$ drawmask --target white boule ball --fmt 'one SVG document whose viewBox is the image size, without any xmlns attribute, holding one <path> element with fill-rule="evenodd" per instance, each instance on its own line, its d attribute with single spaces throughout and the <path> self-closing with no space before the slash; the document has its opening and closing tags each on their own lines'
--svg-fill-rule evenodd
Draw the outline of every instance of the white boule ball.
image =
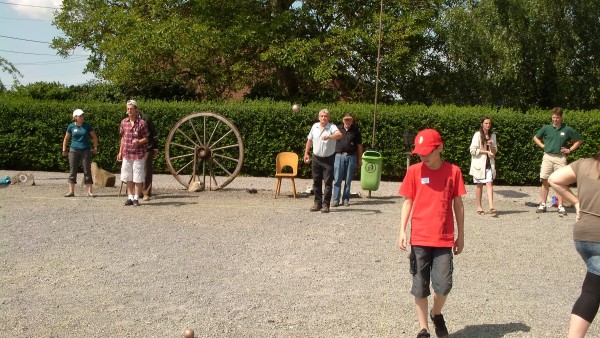
<svg viewBox="0 0 600 338">
<path fill-rule="evenodd" d="M 300 111 L 300 105 L 296 104 L 293 104 L 292 107 L 292 111 L 296 113 Z"/>
</svg>

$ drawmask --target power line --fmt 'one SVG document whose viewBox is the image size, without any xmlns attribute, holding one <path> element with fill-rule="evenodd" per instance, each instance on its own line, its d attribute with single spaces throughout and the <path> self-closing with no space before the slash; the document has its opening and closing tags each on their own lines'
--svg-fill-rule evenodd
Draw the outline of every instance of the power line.
<svg viewBox="0 0 600 338">
<path fill-rule="evenodd" d="M 19 40 L 24 41 L 40 43 L 49 44 L 52 42 L 39 41 L 37 40 L 32 40 L 20 38 L 13 37 L 2 35 L 0 35 L 0 37 L 11 39 Z"/>
<path fill-rule="evenodd" d="M 15 63 L 14 66 L 27 66 L 46 65 L 59 64 L 74 63 L 85 62 L 86 60 L 84 57 L 83 59 L 73 60 L 67 60 L 45 61 L 41 62 L 25 63 Z"/>
<path fill-rule="evenodd" d="M 0 51 L 4 52 L 20 54 L 36 55 L 43 56 L 56 56 L 56 54 L 49 54 L 37 53 L 25 52 L 13 51 L 0 49 Z"/>
<path fill-rule="evenodd" d="M 38 19 L 20 18 L 14 18 L 4 17 L 0 17 L 0 19 L 7 20 L 13 20 L 30 21 L 35 21 L 48 22 L 52 22 L 52 20 Z"/>
<path fill-rule="evenodd" d="M 0 49 L 0 51 L 4 52 L 20 54 L 36 55 L 41 56 L 57 56 L 56 54 L 52 54 L 34 53 L 28 52 L 12 51 L 8 50 Z M 70 57 L 86 57 L 90 55 L 88 55 L 70 55 Z"/>
<path fill-rule="evenodd" d="M 14 5 L 18 6 L 29 7 L 41 8 L 54 9 L 60 9 L 60 8 L 45 6 L 30 5 L 14 3 L 10 2 L 0 1 L 0 4 Z"/>
</svg>

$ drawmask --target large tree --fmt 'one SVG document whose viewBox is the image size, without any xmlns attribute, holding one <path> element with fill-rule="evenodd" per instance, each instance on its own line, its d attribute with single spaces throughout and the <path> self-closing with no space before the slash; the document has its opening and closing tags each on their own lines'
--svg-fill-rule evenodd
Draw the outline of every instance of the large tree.
<svg viewBox="0 0 600 338">
<path fill-rule="evenodd" d="M 591 108 L 599 105 L 600 75 L 600 8 L 597 1 L 557 0 L 474 0 L 460 2 L 448 8 L 437 23 L 434 31 L 439 40 L 431 54 L 431 62 L 425 73 L 410 77 L 408 82 L 415 88 L 426 89 L 411 92 L 410 100 L 441 103 L 501 105 L 524 109 L 535 106 L 544 108 L 559 105 L 575 108 Z"/>
<path fill-rule="evenodd" d="M 246 90 L 251 97 L 295 98 L 309 100 L 370 100 L 374 94 L 376 67 L 380 0 L 299 1 L 282 0 L 64 0 L 62 8 L 55 19 L 55 25 L 65 33 L 65 37 L 55 39 L 52 45 L 65 55 L 78 45 L 92 53 L 86 70 L 121 87 L 129 93 L 158 98 L 183 98 L 212 99 L 230 96 L 234 92 Z M 438 9 L 437 1 L 394 0 L 385 2 L 383 20 L 383 41 L 381 70 L 382 92 L 390 98 L 399 94 L 398 75 L 410 70 L 426 48 L 427 32 Z"/>
</svg>

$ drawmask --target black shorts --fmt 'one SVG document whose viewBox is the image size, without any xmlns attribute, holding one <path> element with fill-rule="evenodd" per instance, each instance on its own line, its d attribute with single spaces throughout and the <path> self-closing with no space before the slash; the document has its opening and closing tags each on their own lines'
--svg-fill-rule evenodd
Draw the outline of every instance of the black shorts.
<svg viewBox="0 0 600 338">
<path fill-rule="evenodd" d="M 435 293 L 442 296 L 448 295 L 452 287 L 453 259 L 452 248 L 444 248 L 417 246 L 411 246 L 410 263 L 410 271 L 413 276 L 413 282 L 411 292 L 415 297 L 422 298 L 428 297 L 431 293 L 429 285 L 431 284 Z"/>
</svg>

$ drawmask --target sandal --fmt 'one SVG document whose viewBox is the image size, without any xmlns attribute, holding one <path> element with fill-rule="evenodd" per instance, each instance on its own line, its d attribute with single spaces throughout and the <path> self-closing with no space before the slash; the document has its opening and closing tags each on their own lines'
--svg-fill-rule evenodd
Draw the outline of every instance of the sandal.
<svg viewBox="0 0 600 338">
<path fill-rule="evenodd" d="M 485 215 L 485 212 L 482 210 L 477 210 L 477 214 L 480 215 Z"/>
<path fill-rule="evenodd" d="M 497 210 L 493 208 L 489 210 L 489 213 L 492 214 L 496 214 L 497 211 L 495 211 Z"/>
</svg>

